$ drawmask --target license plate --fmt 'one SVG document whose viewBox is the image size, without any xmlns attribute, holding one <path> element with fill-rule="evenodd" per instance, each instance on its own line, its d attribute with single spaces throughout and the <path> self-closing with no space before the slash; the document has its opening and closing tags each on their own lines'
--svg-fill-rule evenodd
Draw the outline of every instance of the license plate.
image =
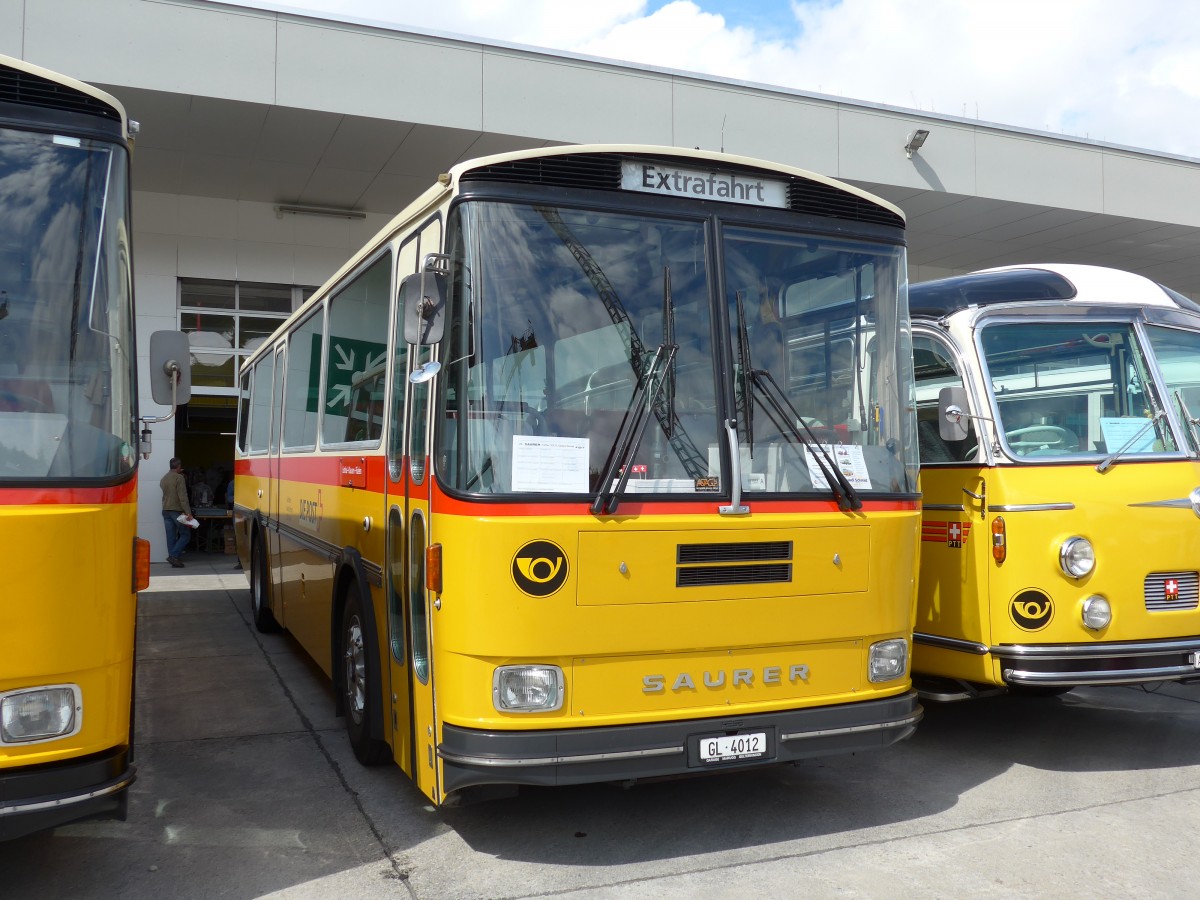
<svg viewBox="0 0 1200 900">
<path fill-rule="evenodd" d="M 767 752 L 767 736 L 764 731 L 738 735 L 705 737 L 699 740 L 699 756 L 701 761 L 707 763 L 749 759 L 765 756 Z"/>
</svg>

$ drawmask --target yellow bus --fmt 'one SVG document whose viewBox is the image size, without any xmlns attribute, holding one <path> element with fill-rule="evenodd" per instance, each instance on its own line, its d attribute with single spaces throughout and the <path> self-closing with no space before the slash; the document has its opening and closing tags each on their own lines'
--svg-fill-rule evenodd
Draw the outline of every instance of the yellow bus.
<svg viewBox="0 0 1200 900">
<path fill-rule="evenodd" d="M 903 219 L 897 208 L 854 188 L 793 168 L 724 154 L 656 147 L 595 145 L 517 152 L 460 163 L 400 213 L 248 359 L 241 370 L 235 529 L 259 628 L 285 627 L 332 679 L 353 748 L 361 762 L 395 761 L 434 804 L 531 785 L 624 781 L 784 762 L 893 744 L 911 733 L 921 714 L 908 671 L 919 516 Z"/>
<path fill-rule="evenodd" d="M 1029 694 L 1056 694 L 1081 686 L 1200 680 L 1200 429 L 1200 304 L 1136 274 L 1094 266 L 1041 265 L 1002 268 L 916 285 L 910 289 L 924 503 L 921 560 L 913 667 L 924 694 L 954 700 L 997 689 Z"/>
<path fill-rule="evenodd" d="M 15 59 L 0 56 L 0 543 L 7 557 L 0 596 L 0 840 L 83 817 L 125 815 L 127 787 L 133 782 L 132 709 L 136 598 L 149 576 L 149 544 L 136 538 L 138 439 L 129 214 L 130 123 L 116 99 L 87 85 Z"/>
</svg>

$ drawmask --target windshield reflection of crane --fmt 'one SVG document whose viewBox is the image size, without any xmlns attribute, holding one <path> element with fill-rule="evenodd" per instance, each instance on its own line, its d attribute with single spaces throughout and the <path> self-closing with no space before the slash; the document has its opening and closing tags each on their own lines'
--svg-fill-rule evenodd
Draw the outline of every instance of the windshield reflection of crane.
<svg viewBox="0 0 1200 900">
<path fill-rule="evenodd" d="M 554 207 L 537 206 L 536 208 L 575 258 L 592 285 L 614 324 L 626 326 L 630 344 L 630 364 L 633 369 L 635 384 L 642 375 L 642 366 L 647 352 L 635 327 L 611 282 L 585 246 L 576 238 Z M 669 400 L 662 399 L 654 405 L 653 411 L 668 442 L 691 479 L 705 478 L 708 473 L 707 458 L 700 453 L 694 442 L 687 434 L 675 411 L 672 392 Z M 664 329 L 669 317 L 664 310 Z"/>
</svg>

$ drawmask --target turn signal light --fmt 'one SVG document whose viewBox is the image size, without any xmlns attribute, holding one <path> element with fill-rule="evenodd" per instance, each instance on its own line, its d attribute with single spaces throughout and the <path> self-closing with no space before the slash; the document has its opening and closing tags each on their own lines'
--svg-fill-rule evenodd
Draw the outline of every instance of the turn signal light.
<svg viewBox="0 0 1200 900">
<path fill-rule="evenodd" d="M 1003 517 L 997 517 L 991 521 L 992 547 L 992 553 L 994 560 L 998 563 L 1004 563 L 1007 554 L 1006 539 L 1006 529 Z"/>
<path fill-rule="evenodd" d="M 150 542 L 144 539 L 134 537 L 133 567 L 133 590 L 138 593 L 148 588 L 150 580 Z"/>
<path fill-rule="evenodd" d="M 425 571 L 426 575 L 426 588 L 435 594 L 440 594 L 442 590 L 442 544 L 430 544 L 426 549 Z"/>
</svg>

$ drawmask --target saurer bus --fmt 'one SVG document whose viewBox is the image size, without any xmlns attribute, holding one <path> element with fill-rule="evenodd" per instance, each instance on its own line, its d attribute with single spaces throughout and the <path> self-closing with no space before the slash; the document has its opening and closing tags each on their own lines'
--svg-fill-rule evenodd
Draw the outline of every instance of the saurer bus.
<svg viewBox="0 0 1200 900">
<path fill-rule="evenodd" d="M 87 816 L 124 816 L 128 786 L 133 782 L 132 711 L 136 598 L 149 576 L 149 544 L 136 538 L 138 445 L 129 214 L 130 123 L 116 99 L 87 85 L 14 59 L 0 57 L 0 543 L 7 556 L 0 595 L 0 839 Z"/>
<path fill-rule="evenodd" d="M 889 745 L 909 735 L 922 714 L 908 675 L 919 507 L 903 217 L 895 207 L 851 187 L 793 168 L 724 154 L 642 146 L 577 146 L 491 156 L 455 165 L 344 265 L 241 369 L 235 529 L 258 627 L 287 629 L 331 678 L 352 746 L 362 762 L 395 761 L 435 804 L 524 785 L 625 781 L 777 763 Z"/>
<path fill-rule="evenodd" d="M 913 286 L 910 290 L 924 502 L 921 559 L 913 667 L 931 697 L 960 698 L 999 688 L 1026 694 L 1057 694 L 1081 685 L 1142 684 L 1200 679 L 1200 336 L 1200 305 L 1142 276 L 1097 266 L 1038 265 L 997 269 Z"/>
</svg>

